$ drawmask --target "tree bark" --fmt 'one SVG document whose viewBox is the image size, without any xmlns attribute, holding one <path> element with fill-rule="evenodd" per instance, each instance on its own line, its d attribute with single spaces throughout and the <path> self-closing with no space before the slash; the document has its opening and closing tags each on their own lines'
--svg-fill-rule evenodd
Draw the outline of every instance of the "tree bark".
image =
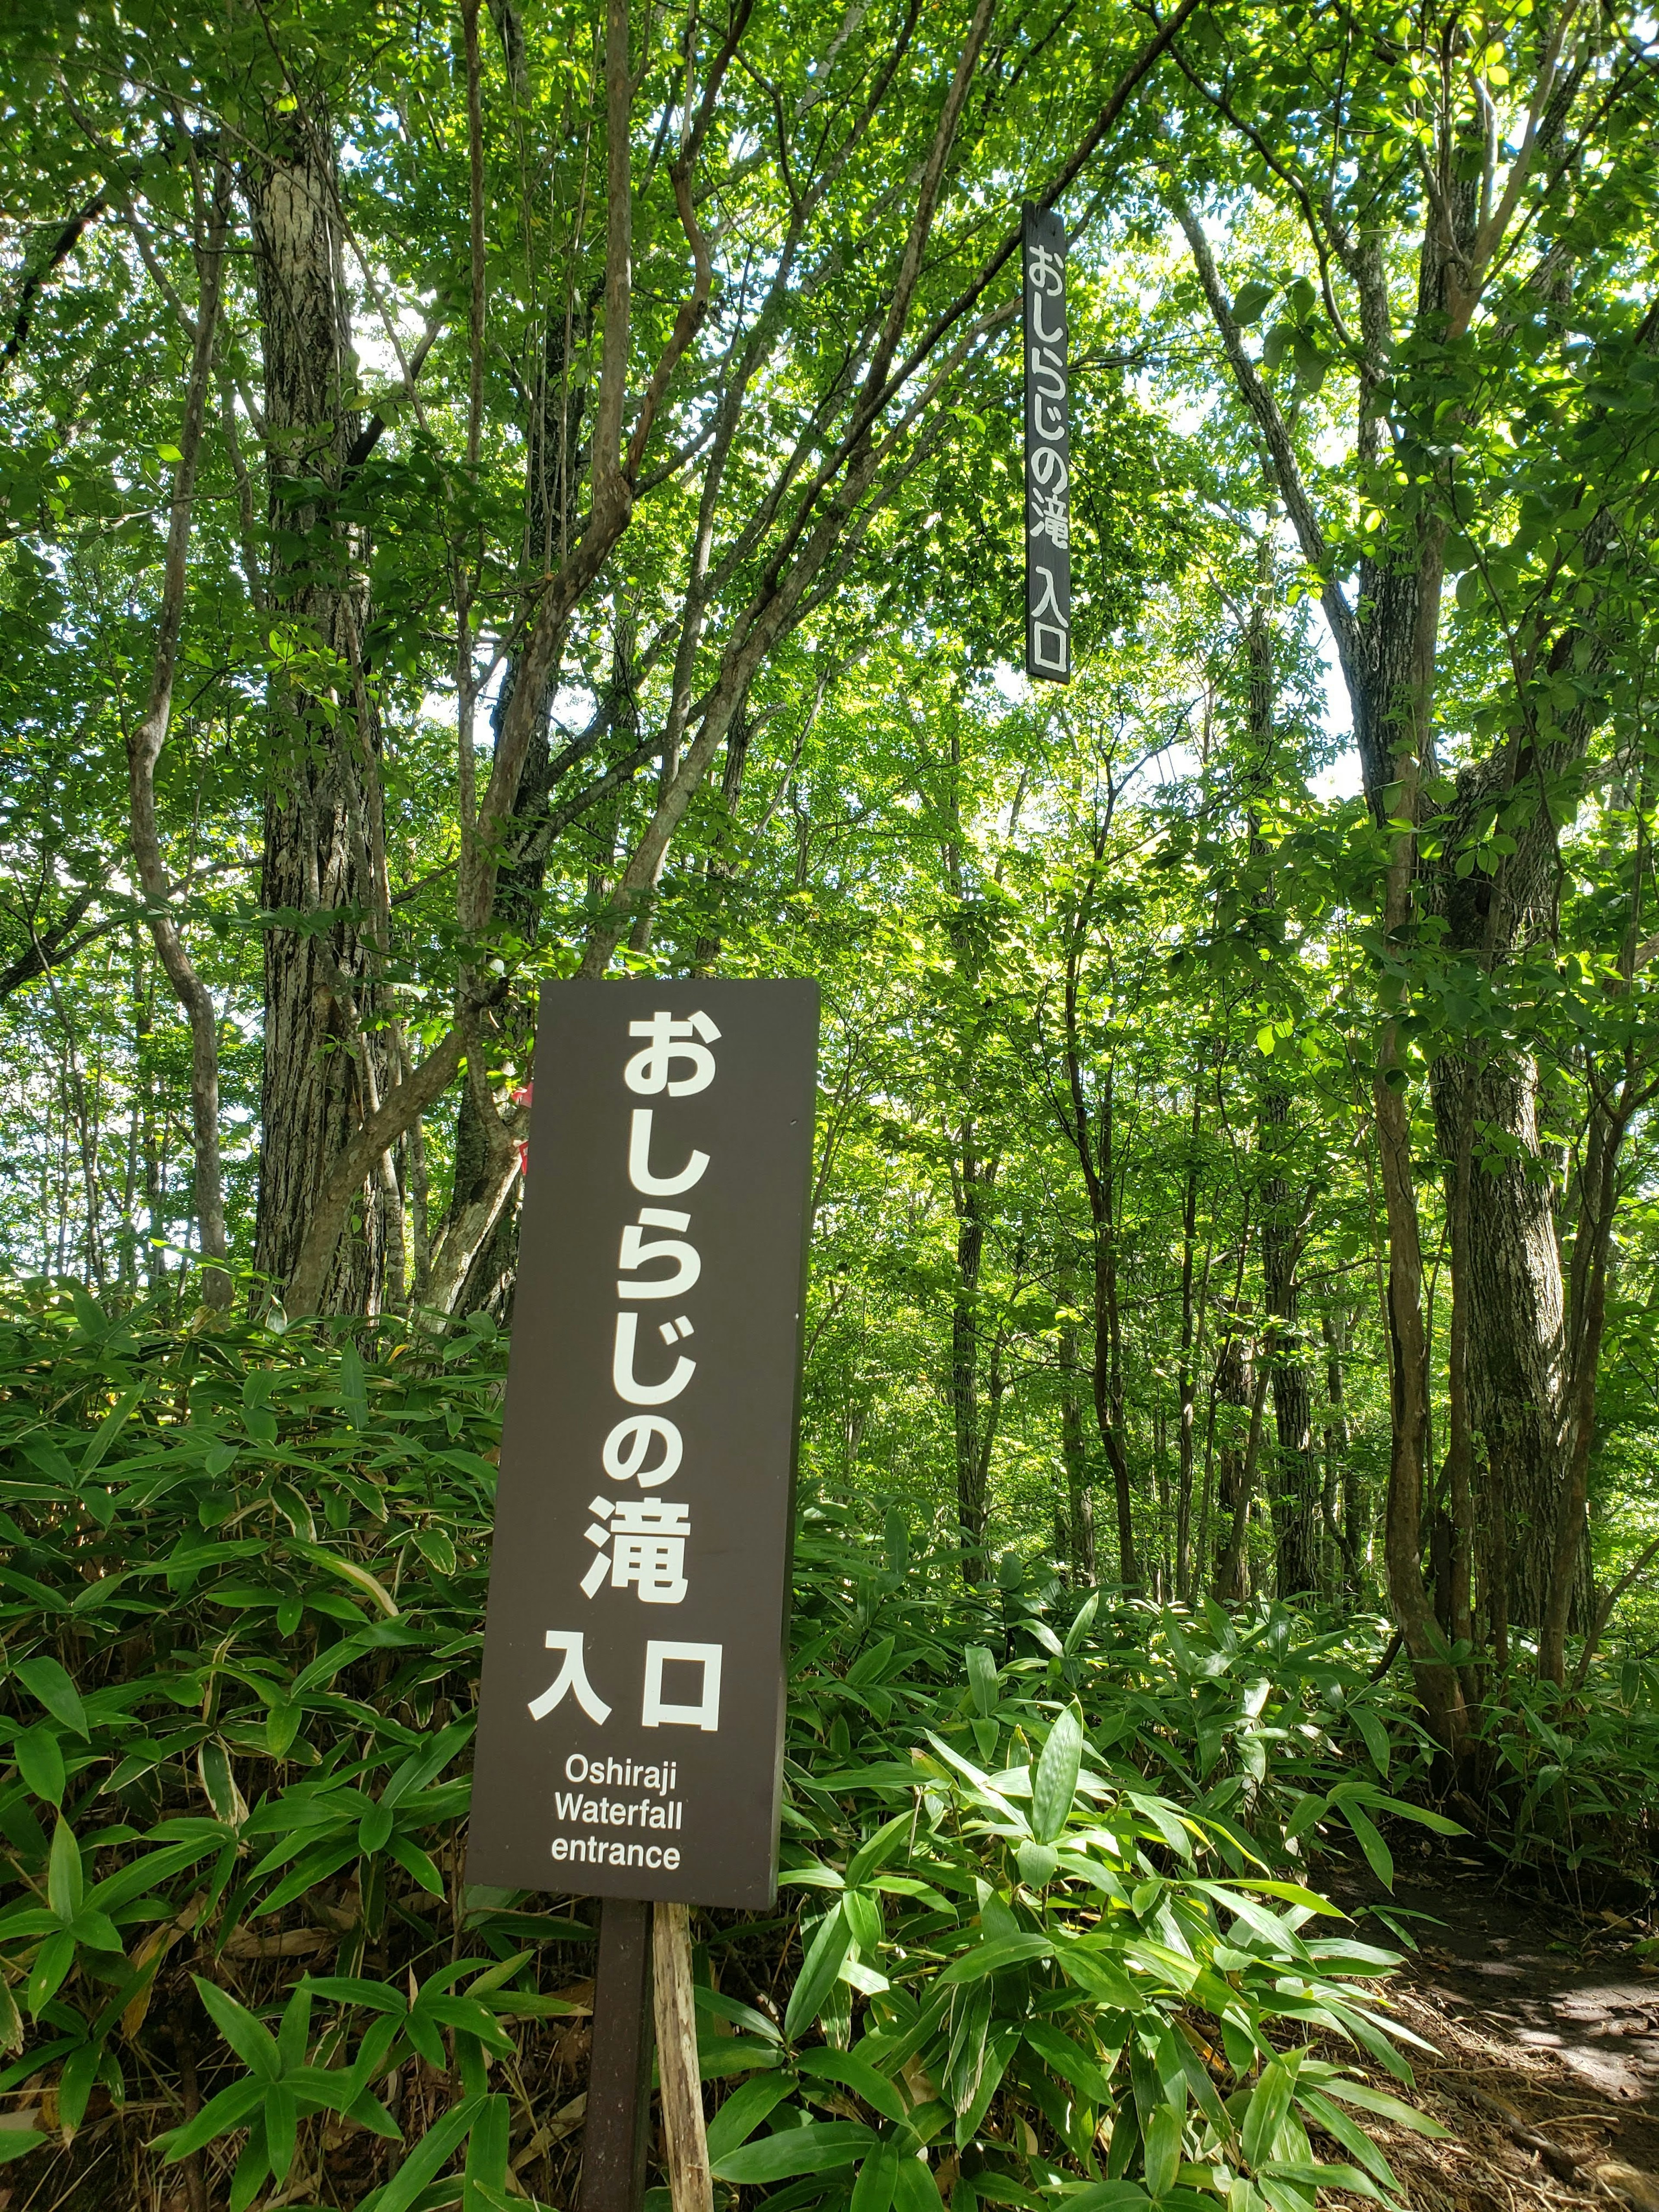
<svg viewBox="0 0 1659 2212">
<path fill-rule="evenodd" d="M 193 965 L 173 915 L 156 812 L 154 773 L 170 726 L 174 672 L 182 626 L 195 488 L 221 300 L 229 211 L 228 173 L 214 155 L 206 239 L 199 256 L 200 278 L 191 362 L 172 499 L 161 601 L 150 688 L 144 716 L 127 738 L 130 831 L 137 875 L 148 907 L 147 919 L 161 963 L 189 1024 L 191 1042 L 191 1082 L 194 1196 L 205 1305 L 223 1311 L 232 1298 L 220 1144 L 217 1018 L 211 994 Z"/>
<path fill-rule="evenodd" d="M 965 1117 L 959 1133 L 958 1155 L 953 1176 L 957 1198 L 957 1232 L 951 1323 L 951 1389 L 958 1516 L 964 1553 L 963 1578 L 972 1583 L 985 1579 L 983 1542 L 988 1506 L 988 1444 L 981 1430 L 994 1419 L 994 1408 L 981 1409 L 978 1370 L 981 1329 L 980 1290 L 985 1240 L 987 1201 L 996 1176 L 998 1162 L 980 1158 L 973 1121 Z"/>
<path fill-rule="evenodd" d="M 1062 1457 L 1066 1472 L 1067 1556 L 1077 1581 L 1091 1585 L 1097 1582 L 1093 1498 L 1089 1481 L 1077 1328 L 1069 1313 L 1077 1293 L 1074 1267 L 1068 1258 L 1062 1265 L 1059 1285 L 1060 1301 L 1069 1315 L 1060 1325 L 1059 1341 Z"/>
<path fill-rule="evenodd" d="M 568 342 L 576 319 L 562 310 L 550 313 L 528 422 L 525 489 L 526 572 L 545 574 L 563 558 L 573 532 L 582 472 L 580 441 L 585 388 L 569 384 Z M 517 1252 L 517 1182 L 509 1179 L 503 1188 L 496 1171 L 499 1141 L 492 1143 L 500 1118 L 491 1100 L 479 1100 L 470 1081 L 463 1090 L 458 1113 L 450 1224 L 499 1193 L 498 1210 L 448 1305 L 457 1314 L 488 1308 L 503 1323 L 510 1315 Z M 540 830 L 558 778 L 550 741 L 550 718 L 557 678 L 556 670 L 543 681 L 495 887 L 495 915 L 498 925 L 527 946 L 538 937 L 549 847 Z M 503 719 L 520 679 L 520 659 L 515 654 L 507 660 L 494 716 L 495 748 L 499 751 Z M 533 1026 L 533 1006 L 515 996 L 499 1011 L 520 1049 Z"/>
<path fill-rule="evenodd" d="M 1358 1471 L 1352 1460 L 1345 1398 L 1344 1367 L 1346 1316 L 1341 1309 L 1321 1313 L 1322 1333 L 1325 1347 L 1328 1415 L 1323 1431 L 1327 1467 L 1325 1512 L 1328 1534 L 1342 1561 L 1342 1579 L 1350 1595 L 1358 1595 L 1361 1515 Z"/>
<path fill-rule="evenodd" d="M 1202 1323 L 1211 1261 L 1206 1250 L 1202 1279 L 1194 1284 L 1197 1206 L 1200 1182 L 1198 1143 L 1201 1125 L 1202 1089 L 1195 1070 L 1182 1206 L 1182 1320 L 1177 1376 L 1178 1413 L 1175 1580 L 1178 1602 L 1190 1601 L 1193 1583 L 1192 1521 L 1193 1517 L 1196 1364 L 1202 1343 Z"/>
<path fill-rule="evenodd" d="M 1273 1397 L 1277 1443 L 1272 1507 L 1275 1536 L 1276 1593 L 1281 1600 L 1316 1592 L 1320 1585 L 1318 1526 L 1322 1480 L 1314 1440 L 1309 1372 L 1299 1340 L 1300 1291 L 1297 1268 L 1302 1237 L 1299 1212 L 1285 1176 L 1277 1170 L 1266 1177 L 1261 1187 L 1261 1231 L 1265 1307 L 1269 1323 L 1266 1349 Z M 1269 1159 L 1281 1161 L 1290 1126 L 1290 1096 L 1279 1083 L 1266 1080 L 1260 1098 L 1259 1143 Z"/>
<path fill-rule="evenodd" d="M 367 830 L 368 767 L 379 744 L 361 660 L 367 597 L 351 574 L 360 550 L 337 508 L 360 429 L 331 119 L 305 107 L 270 117 L 266 146 L 245 164 L 264 358 L 264 407 L 272 546 L 267 616 L 282 663 L 270 686 L 273 775 L 264 817 L 261 905 L 278 920 L 265 929 L 262 1134 L 255 1267 L 279 1286 L 289 1286 L 328 1174 L 379 1097 L 385 1054 L 368 1031 L 375 1012 L 372 949 L 358 918 L 376 902 Z M 380 1290 L 381 1190 L 371 1163 L 356 1182 L 357 1233 L 341 1239 L 318 1294 L 318 1310 L 367 1311 Z"/>
</svg>

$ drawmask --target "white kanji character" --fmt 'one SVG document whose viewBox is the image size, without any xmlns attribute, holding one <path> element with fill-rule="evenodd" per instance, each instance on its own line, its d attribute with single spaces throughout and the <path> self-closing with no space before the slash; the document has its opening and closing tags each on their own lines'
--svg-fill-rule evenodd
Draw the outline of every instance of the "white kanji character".
<svg viewBox="0 0 1659 2212">
<path fill-rule="evenodd" d="M 530 1701 L 528 1708 L 533 1718 L 538 1721 L 556 1708 L 568 1691 L 589 1719 L 600 1725 L 607 1720 L 611 1708 L 596 1694 L 586 1679 L 583 1658 L 584 1632 L 549 1631 L 544 1637 L 546 1649 L 564 1652 L 564 1662 L 554 1682 L 546 1691 Z"/>
<path fill-rule="evenodd" d="M 1061 628 L 1067 627 L 1067 618 L 1060 607 L 1054 585 L 1054 572 L 1039 562 L 1035 568 L 1035 574 L 1042 579 L 1042 591 L 1037 605 L 1030 611 L 1033 622 L 1040 621 L 1045 615 L 1052 615 Z"/>
<path fill-rule="evenodd" d="M 590 1600 L 608 1580 L 611 1588 L 635 1587 L 641 1602 L 678 1604 L 683 1601 L 689 1587 L 684 1573 L 685 1546 L 690 1534 L 688 1505 L 656 1498 L 610 1501 L 596 1497 L 589 1504 L 596 1517 L 585 1532 L 588 1541 L 601 1548 L 580 1584 Z"/>
<path fill-rule="evenodd" d="M 653 1639 L 647 1643 L 641 1724 L 647 1728 L 671 1725 L 695 1726 L 706 1732 L 718 1731 L 723 1648 L 720 1644 Z M 702 1668 L 702 1689 L 697 1705 L 689 1705 L 664 1698 L 664 1665 L 672 1662 L 696 1665 Z"/>
<path fill-rule="evenodd" d="M 629 1023 L 629 1036 L 650 1039 L 648 1045 L 627 1063 L 624 1078 L 629 1090 L 645 1096 L 665 1091 L 671 1097 L 690 1095 L 705 1090 L 715 1073 L 714 1059 L 706 1047 L 721 1035 L 711 1019 L 700 1010 L 684 1020 L 676 1020 L 669 1011 L 661 1009 L 647 1020 Z M 690 1060 L 691 1073 L 669 1080 L 674 1061 Z M 695 1034 L 702 1043 L 686 1042 Z"/>
<path fill-rule="evenodd" d="M 1049 493 L 1036 492 L 1032 495 L 1031 507 L 1037 518 L 1030 526 L 1028 535 L 1036 538 L 1047 538 L 1059 550 L 1069 550 L 1069 513 L 1064 491 Z"/>
<path fill-rule="evenodd" d="M 1026 254 L 1026 270 L 1028 281 L 1035 293 L 1053 297 L 1063 297 L 1064 280 L 1064 255 L 1036 240 L 1028 241 Z"/>
</svg>

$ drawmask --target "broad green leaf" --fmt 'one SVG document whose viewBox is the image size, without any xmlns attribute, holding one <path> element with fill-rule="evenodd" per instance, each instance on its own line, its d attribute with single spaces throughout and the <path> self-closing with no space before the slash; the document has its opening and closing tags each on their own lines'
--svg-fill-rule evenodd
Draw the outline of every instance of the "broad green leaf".
<svg viewBox="0 0 1659 2212">
<path fill-rule="evenodd" d="M 891 2142 L 879 2142 L 864 2160 L 853 2187 L 849 2212 L 888 2212 L 892 2204 L 896 2184 L 900 2154 Z"/>
<path fill-rule="evenodd" d="M 726 2154 L 713 2167 L 714 2179 L 742 2185 L 760 2185 L 805 2174 L 828 2172 L 851 2166 L 879 2144 L 880 2138 L 869 2128 L 849 2122 L 814 2123 L 753 2139 Z"/>
<path fill-rule="evenodd" d="M 1081 1714 L 1075 1706 L 1066 1706 L 1055 1719 L 1035 1768 L 1030 1820 L 1033 1836 L 1038 1843 L 1051 1843 L 1060 1832 L 1070 1815 L 1081 1765 L 1084 1735 Z"/>
<path fill-rule="evenodd" d="M 227 1991 L 198 1976 L 191 1977 L 206 2008 L 223 2038 L 251 2071 L 268 2084 L 280 2077 L 282 2068 L 276 2042 L 253 2014 Z"/>
<path fill-rule="evenodd" d="M 40 1723 L 18 1733 L 12 1747 L 23 1783 L 38 1798 L 60 1808 L 66 1786 L 66 1769 L 56 1733 L 49 1723 Z"/>
<path fill-rule="evenodd" d="M 79 1844 L 68 1823 L 60 1816 L 55 1826 L 49 1861 L 47 1894 L 51 1910 L 64 1924 L 73 1922 L 81 1911 L 83 1897 L 83 1874 Z"/>
<path fill-rule="evenodd" d="M 15 1670 L 18 1678 L 59 1724 L 87 1740 L 89 1731 L 84 1704 L 62 1663 L 48 1655 L 39 1655 L 19 1662 Z"/>
<path fill-rule="evenodd" d="M 908 2108 L 897 2088 L 865 2058 L 855 2053 L 826 2049 L 803 2052 L 796 2062 L 800 2074 L 810 2079 L 832 2081 L 849 2088 L 862 2100 L 884 2117 L 896 2123 L 903 2120 Z"/>
<path fill-rule="evenodd" d="M 989 1718 L 994 1711 L 999 1699 L 998 1671 L 993 1654 L 982 1645 L 969 1645 L 966 1654 L 969 1685 L 975 1708 L 981 1717 Z"/>
<path fill-rule="evenodd" d="M 1162 2199 L 1175 2183 L 1181 2157 L 1183 2118 L 1181 2112 L 1169 2105 L 1152 2112 L 1143 2125 L 1143 2151 L 1146 2186 L 1154 2199 Z"/>
<path fill-rule="evenodd" d="M 791 2094 L 792 2083 L 782 2075 L 773 2075 L 763 2080 L 748 2081 L 723 2101 L 708 2126 L 707 2139 L 710 2160 L 714 2162 L 747 2140 L 781 2102 Z"/>
<path fill-rule="evenodd" d="M 1248 2164 L 1255 2170 L 1274 2155 L 1279 2136 L 1290 2105 L 1295 2084 L 1294 2069 L 1282 2060 L 1274 2060 L 1266 2066 L 1249 2100 L 1241 2132 L 1243 2150 Z"/>
<path fill-rule="evenodd" d="M 937 1978 L 941 1987 L 969 1983 L 1012 1966 L 1052 1956 L 1054 1947 L 1049 1936 L 1031 1933 L 980 1941 L 952 1961 Z"/>
<path fill-rule="evenodd" d="M 453 2155 L 471 2126 L 483 2098 L 472 2096 L 443 2115 L 410 2150 L 392 2180 L 362 2200 L 358 2212 L 409 2212 Z"/>
<path fill-rule="evenodd" d="M 1337 1806 L 1358 1840 L 1372 1871 L 1387 1889 L 1392 1890 L 1394 1881 L 1394 1862 L 1387 1844 L 1377 1828 L 1358 1805 L 1346 1796 L 1337 1800 Z"/>
<path fill-rule="evenodd" d="M 815 2020 L 836 1981 L 853 1937 L 838 1901 L 816 1929 L 788 2002 L 784 2020 L 784 2036 L 792 2042 Z"/>
</svg>

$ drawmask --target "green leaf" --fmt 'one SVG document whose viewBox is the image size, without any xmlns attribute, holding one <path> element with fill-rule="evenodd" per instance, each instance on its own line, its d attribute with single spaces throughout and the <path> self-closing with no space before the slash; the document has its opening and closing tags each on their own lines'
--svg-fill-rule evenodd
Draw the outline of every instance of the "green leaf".
<svg viewBox="0 0 1659 2212">
<path fill-rule="evenodd" d="M 1111 2087 L 1097 2060 L 1086 2052 L 1051 2022 L 1027 2022 L 1024 2032 L 1025 2041 L 1041 2059 L 1097 2107 L 1109 2106 L 1113 2101 Z"/>
<path fill-rule="evenodd" d="M 83 1874 L 78 1843 L 67 1822 L 60 1816 L 55 1826 L 50 1855 L 48 1874 L 48 1900 L 52 1911 L 64 1923 L 72 1923 L 81 1911 L 83 1898 Z"/>
<path fill-rule="evenodd" d="M 1350 1707 L 1351 1713 L 1380 1776 L 1386 1779 L 1389 1770 L 1391 1747 L 1387 1730 L 1379 1715 L 1370 1706 L 1356 1705 Z"/>
<path fill-rule="evenodd" d="M 102 2044 L 89 2041 L 70 2054 L 64 2063 L 58 2087 L 58 2109 L 61 2125 L 71 2133 L 79 2129 L 104 2056 Z"/>
<path fill-rule="evenodd" d="M 510 2119 L 510 2100 L 504 2094 L 486 2094 L 469 2136 L 463 2183 L 462 2212 L 495 2212 L 495 2203 L 508 2195 L 510 2179 L 508 2164 Z"/>
<path fill-rule="evenodd" d="M 1266 2066 L 1247 2106 L 1242 2131 L 1242 2145 L 1246 2160 L 1253 2169 L 1272 2157 L 1291 2102 L 1295 2083 L 1295 2069 L 1283 2060 L 1275 2060 Z"/>
<path fill-rule="evenodd" d="M 366 1378 L 362 1358 L 356 1346 L 349 1340 L 342 1343 L 340 1354 L 343 1400 L 353 1430 L 361 1433 L 368 1429 L 369 1418 Z"/>
<path fill-rule="evenodd" d="M 1327 2097 L 1310 2088 L 1300 2089 L 1296 2100 L 1304 2113 L 1351 2154 L 1386 2188 L 1398 2191 L 1399 2183 L 1385 2156 L 1358 2125 Z"/>
<path fill-rule="evenodd" d="M 142 1401 L 150 1385 L 143 1380 L 128 1386 L 95 1431 L 82 1456 L 77 1472 L 82 1483 L 96 1470 L 137 1404 Z"/>
<path fill-rule="evenodd" d="M 471 2128 L 483 2098 L 471 2097 L 444 2115 L 422 2138 L 400 2166 L 393 2179 L 361 2201 L 359 2212 L 408 2212 L 453 2154 Z"/>
<path fill-rule="evenodd" d="M 1040 1844 L 1051 1843 L 1061 1832 L 1070 1816 L 1080 1771 L 1084 1739 L 1082 1715 L 1074 1705 L 1065 1708 L 1054 1721 L 1036 1765 L 1033 1782 L 1030 1821 L 1033 1837 Z"/>
<path fill-rule="evenodd" d="M 266 2083 L 278 2080 L 282 2070 L 276 2043 L 253 2014 L 228 1993 L 198 1975 L 191 1977 L 204 2005 L 223 2038 L 251 2071 Z"/>
<path fill-rule="evenodd" d="M 854 1938 L 838 1901 L 816 1930 L 789 1999 L 784 2020 L 784 2036 L 792 2042 L 814 2021 L 839 1978 L 840 1969 Z"/>
<path fill-rule="evenodd" d="M 34 1796 L 56 1807 L 61 1807 L 67 1780 L 65 1765 L 55 1732 L 48 1723 L 41 1723 L 19 1733 L 12 1747 L 22 1780 Z"/>
<path fill-rule="evenodd" d="M 210 2099 L 193 2118 L 179 2128 L 155 2138 L 155 2148 L 164 2149 L 166 2163 L 173 2163 L 244 2125 L 249 2115 L 262 2106 L 267 2085 L 261 2080 L 244 2078 Z"/>
<path fill-rule="evenodd" d="M 708 2124 L 706 2135 L 710 2160 L 715 2162 L 747 2140 L 780 2103 L 791 2094 L 792 2083 L 781 2074 L 747 2082 L 725 2100 Z"/>
<path fill-rule="evenodd" d="M 292 2166 L 297 2142 L 297 2104 L 293 2089 L 286 2081 L 272 2084 L 265 2092 L 263 2108 L 266 2154 L 272 2178 L 278 2185 L 285 2180 Z"/>
<path fill-rule="evenodd" d="M 26 1986 L 26 2000 L 32 2015 L 37 2018 L 55 1994 L 74 1966 L 76 1952 L 75 1937 L 65 1929 L 46 1938 L 37 1954 Z"/>
<path fill-rule="evenodd" d="M 971 1695 L 975 1710 L 982 1717 L 988 1718 L 994 1713 L 999 1700 L 998 1671 L 994 1656 L 988 1648 L 971 1644 L 967 1650 L 966 1659 Z"/>
<path fill-rule="evenodd" d="M 1183 2114 L 1173 2106 L 1164 2105 L 1152 2113 L 1143 2126 L 1144 2166 L 1146 2188 L 1154 2199 L 1162 2198 L 1175 2182 L 1181 2158 Z"/>
<path fill-rule="evenodd" d="M 987 1940 L 981 1938 L 937 1977 L 938 1985 L 943 1987 L 970 1983 L 1012 1966 L 1052 1956 L 1054 1946 L 1046 1935 L 1022 1934 Z"/>
<path fill-rule="evenodd" d="M 20 1662 L 14 1671 L 21 1680 L 60 1724 L 86 1740 L 90 1735 L 84 1704 L 64 1668 L 57 1660 L 45 1654 Z"/>
<path fill-rule="evenodd" d="M 1387 1889 L 1392 1890 L 1394 1882 L 1394 1863 L 1391 1854 L 1381 1833 L 1361 1808 L 1346 1796 L 1339 1796 L 1336 1804 L 1357 1839 L 1373 1872 Z"/>
<path fill-rule="evenodd" d="M 1258 280 L 1250 280 L 1241 286 L 1233 301 L 1232 312 L 1235 319 L 1241 325 L 1248 327 L 1258 321 L 1267 307 L 1277 295 L 1279 286 Z"/>
<path fill-rule="evenodd" d="M 713 2168 L 714 2179 L 742 2185 L 763 2185 L 800 2175 L 830 2172 L 852 2166 L 880 2143 L 875 2130 L 854 2123 L 831 2122 L 786 2129 L 746 2143 L 725 2155 Z"/>
<path fill-rule="evenodd" d="M 1051 1845 L 1023 1840 L 1017 1845 L 1015 1856 L 1022 1881 L 1032 1888 L 1042 1888 L 1052 1880 L 1059 1864 L 1059 1854 Z"/>
<path fill-rule="evenodd" d="M 1405 2103 L 1389 2093 L 1346 2076 L 1322 2079 L 1318 2086 L 1323 2095 L 1377 2114 L 1395 2124 L 1433 2138 L 1442 2138 L 1449 2133 L 1443 2124 Z"/>
<path fill-rule="evenodd" d="M 884 1824 L 864 1844 L 848 1863 L 844 1883 L 848 1889 L 855 1889 L 866 1882 L 870 1876 L 890 1861 L 907 1840 L 915 1825 L 915 1813 L 906 1810 Z"/>
<path fill-rule="evenodd" d="M 799 2072 L 808 2079 L 832 2081 L 849 2088 L 862 2100 L 884 2118 L 896 2123 L 904 2120 L 908 2108 L 897 2088 L 865 2058 L 854 2053 L 823 2048 L 802 2053 L 797 2062 Z"/>
<path fill-rule="evenodd" d="M 890 2212 L 896 2186 L 899 2161 L 899 2150 L 890 2142 L 883 2142 L 866 2158 L 855 2180 L 851 2196 L 850 2212 Z"/>
<path fill-rule="evenodd" d="M 894 2212 L 939 2212 L 940 2199 L 939 2190 L 924 2154 L 899 2158 L 893 2197 Z M 965 2192 L 961 2201 L 965 2209 L 971 2200 L 970 2192 Z"/>
<path fill-rule="evenodd" d="M 1022 2030 L 1018 2023 L 1002 2023 L 987 2037 L 975 2087 L 969 2104 L 957 2115 L 953 2138 L 958 2149 L 964 2148 L 977 2132 L 1020 2039 Z"/>
</svg>

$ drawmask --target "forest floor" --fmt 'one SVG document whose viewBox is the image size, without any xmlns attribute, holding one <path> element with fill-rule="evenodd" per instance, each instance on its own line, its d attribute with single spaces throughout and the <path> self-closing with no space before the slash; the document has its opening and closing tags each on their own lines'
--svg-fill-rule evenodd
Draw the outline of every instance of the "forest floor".
<svg viewBox="0 0 1659 2212">
<path fill-rule="evenodd" d="M 1355 1914 L 1365 1941 L 1395 1942 L 1365 1907 L 1382 1905 L 1416 1941 L 1392 1992 L 1397 2019 L 1434 2050 L 1409 2052 L 1418 2082 L 1417 2104 L 1450 2131 L 1437 2141 L 1386 2128 L 1376 2130 L 1414 2212 L 1535 2212 L 1535 2208 L 1621 2204 L 1638 2212 L 1659 2212 L 1659 1966 L 1638 1959 L 1632 1947 L 1650 1932 L 1646 1914 L 1572 1907 L 1506 1890 L 1494 1864 L 1437 1855 L 1401 1875 L 1389 1899 L 1363 1867 L 1344 1864 L 1319 1869 L 1327 1893 Z"/>
</svg>

